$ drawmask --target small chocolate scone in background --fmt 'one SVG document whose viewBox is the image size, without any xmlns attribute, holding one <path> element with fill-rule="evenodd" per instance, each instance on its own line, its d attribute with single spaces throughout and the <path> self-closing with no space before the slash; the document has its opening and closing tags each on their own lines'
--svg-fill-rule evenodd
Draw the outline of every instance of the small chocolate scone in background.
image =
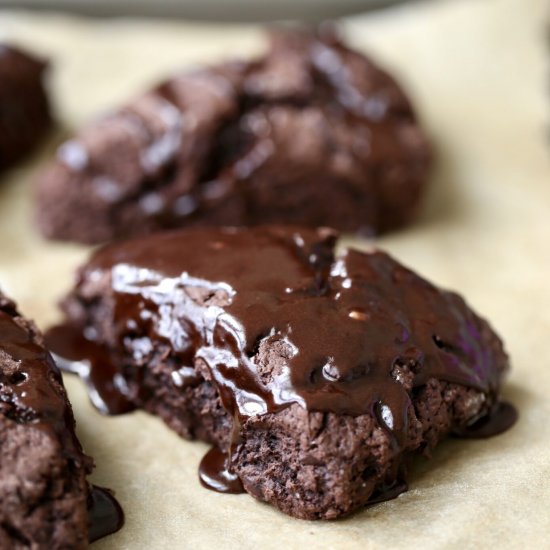
<svg viewBox="0 0 550 550">
<path fill-rule="evenodd" d="M 14 303 L 0 292 L 0 548 L 7 549 L 79 549 L 88 547 L 89 540 L 94 540 L 117 530 L 122 525 L 122 510 L 107 490 L 89 486 L 85 477 L 93 470 L 93 460 L 85 455 L 75 434 L 75 423 L 59 371 L 52 358 L 43 345 L 43 339 L 33 324 L 18 313 Z"/>
<path fill-rule="evenodd" d="M 374 234 L 409 223 L 417 212 L 430 166 L 430 148 L 406 96 L 393 78 L 360 53 L 352 51 L 337 38 L 334 32 L 323 27 L 317 33 L 293 30 L 273 32 L 268 53 L 254 60 L 229 62 L 176 76 L 132 101 L 118 111 L 86 127 L 59 148 L 56 158 L 39 179 L 37 214 L 39 227 L 45 237 L 94 243 L 161 229 L 205 225 L 251 226 L 270 223 L 292 223 L 310 226 L 333 226 L 342 230 Z"/>
<path fill-rule="evenodd" d="M 19 49 L 0 42 L 0 170 L 7 168 L 26 155 L 37 145 L 51 125 L 49 105 L 44 85 L 44 76 L 46 64 L 42 61 Z"/>
<path fill-rule="evenodd" d="M 76 286 L 63 302 L 67 323 L 51 330 L 45 337 L 64 368 L 77 372 L 87 381 L 94 404 L 103 412 L 115 414 L 141 408 L 158 415 L 183 437 L 201 439 L 215 445 L 200 464 L 202 484 L 223 492 L 245 491 L 293 516 L 306 519 L 337 518 L 367 504 L 391 498 L 405 490 L 405 462 L 412 453 L 428 454 L 445 435 L 484 436 L 499 433 L 514 423 L 515 409 L 499 402 L 500 385 L 509 363 L 500 340 L 485 321 L 471 311 L 460 296 L 437 288 L 380 251 L 364 253 L 351 249 L 335 256 L 336 234 L 332 231 L 269 226 L 245 230 L 212 228 L 175 231 L 139 238 L 101 248 L 80 271 Z"/>
</svg>

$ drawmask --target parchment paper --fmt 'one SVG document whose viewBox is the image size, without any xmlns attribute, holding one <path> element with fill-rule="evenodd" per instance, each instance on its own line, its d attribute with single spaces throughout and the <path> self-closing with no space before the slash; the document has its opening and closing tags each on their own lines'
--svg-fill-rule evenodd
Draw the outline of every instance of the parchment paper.
<svg viewBox="0 0 550 550">
<path fill-rule="evenodd" d="M 438 284 L 461 291 L 478 311 L 487 316 L 504 338 L 514 366 L 504 394 L 520 408 L 520 421 L 512 431 L 493 439 L 477 441 L 448 440 L 429 462 L 420 460 L 411 473 L 409 493 L 337 522 L 315 523 L 293 520 L 248 496 L 224 496 L 202 489 L 197 478 L 197 465 L 207 446 L 181 440 L 158 420 L 143 413 L 105 419 L 91 407 L 78 379 L 65 377 L 84 447 L 97 461 L 93 482 L 114 488 L 126 512 L 126 525 L 120 533 L 95 544 L 94 549 L 219 548 L 479 548 L 547 548 L 550 543 L 550 364 L 550 164 L 548 82 L 545 46 L 545 2 L 541 0 L 452 0 L 434 3 L 428 2 L 378 15 L 352 18 L 345 23 L 355 44 L 372 52 L 406 84 L 438 149 L 438 164 L 422 217 L 414 227 L 379 240 L 379 244 Z M 258 30 L 251 27 L 226 28 L 174 22 L 105 21 L 5 12 L 0 14 L 0 32 L 56 60 L 51 82 L 61 123 L 72 128 L 175 69 L 232 54 L 251 54 L 262 47 Z M 5 176 L 0 189 L 0 284 L 19 302 L 22 310 L 45 328 L 57 319 L 55 300 L 71 286 L 73 270 L 89 253 L 85 247 L 45 243 L 33 231 L 31 220 L 32 180 L 61 137 L 57 137 L 26 165 Z"/>
</svg>

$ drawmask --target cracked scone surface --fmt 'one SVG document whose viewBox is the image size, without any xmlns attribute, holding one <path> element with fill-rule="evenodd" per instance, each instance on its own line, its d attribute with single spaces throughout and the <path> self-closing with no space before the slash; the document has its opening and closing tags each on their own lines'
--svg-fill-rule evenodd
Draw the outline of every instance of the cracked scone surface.
<svg viewBox="0 0 550 550">
<path fill-rule="evenodd" d="M 409 223 L 417 212 L 430 167 L 431 149 L 406 95 L 392 77 L 365 56 L 348 48 L 334 33 L 325 30 L 321 32 L 281 31 L 272 34 L 268 52 L 257 59 L 234 61 L 179 74 L 133 100 L 111 114 L 87 126 L 59 148 L 56 158 L 40 177 L 37 210 L 38 224 L 45 237 L 94 243 L 161 229 L 202 225 L 256 225 L 272 223 L 298 223 L 310 226 L 329 225 L 348 231 L 381 232 Z"/>
</svg>

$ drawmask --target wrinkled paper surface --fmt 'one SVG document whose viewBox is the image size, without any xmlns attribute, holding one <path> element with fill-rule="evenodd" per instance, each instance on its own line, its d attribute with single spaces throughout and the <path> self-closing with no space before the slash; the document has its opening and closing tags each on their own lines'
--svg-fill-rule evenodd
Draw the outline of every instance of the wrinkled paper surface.
<svg viewBox="0 0 550 550">
<path fill-rule="evenodd" d="M 124 530 L 93 545 L 94 549 L 207 548 L 346 548 L 367 550 L 381 548 L 546 548 L 550 531 L 550 165 L 548 76 L 545 47 L 545 0 L 452 0 L 415 4 L 399 9 L 345 20 L 351 42 L 371 53 L 406 85 L 435 144 L 438 159 L 423 213 L 415 226 L 381 239 L 378 244 L 436 283 L 463 293 L 475 309 L 488 318 L 505 340 L 513 367 L 503 394 L 520 409 L 520 421 L 510 432 L 490 440 L 450 440 L 442 444 L 430 461 L 419 460 L 410 473 L 410 492 L 340 521 L 314 523 L 291 519 L 247 495 L 220 495 L 201 488 L 197 476 L 198 463 L 207 446 L 181 440 L 157 419 L 140 412 L 118 417 L 104 418 L 90 406 L 79 380 L 65 376 L 84 448 L 98 463 L 92 481 L 114 489 L 127 514 Z M 233 55 L 251 55 L 263 46 L 258 28 L 123 19 L 104 21 L 2 11 L 0 15 L 0 37 L 10 37 L 54 60 L 50 79 L 62 128 L 32 160 L 4 176 L 0 191 L 0 285 L 19 302 L 22 311 L 44 328 L 59 318 L 54 302 L 72 285 L 74 268 L 89 254 L 86 247 L 44 242 L 32 229 L 32 181 L 64 133 L 177 69 Z"/>
</svg>

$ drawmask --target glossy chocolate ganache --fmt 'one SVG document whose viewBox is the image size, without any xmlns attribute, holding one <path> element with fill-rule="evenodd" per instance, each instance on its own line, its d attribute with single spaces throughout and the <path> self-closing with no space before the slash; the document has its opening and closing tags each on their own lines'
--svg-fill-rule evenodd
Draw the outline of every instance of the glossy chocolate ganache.
<svg viewBox="0 0 550 550">
<path fill-rule="evenodd" d="M 0 510 L 1 527 L 12 525 L 9 534 L 21 530 L 27 542 L 40 544 L 40 540 L 34 538 L 36 531 L 42 531 L 41 536 L 47 536 L 49 526 L 40 524 L 40 507 L 45 508 L 51 498 L 47 522 L 56 522 L 70 526 L 56 526 L 57 535 L 51 535 L 50 543 L 78 547 L 80 534 L 74 534 L 74 525 L 92 541 L 117 531 L 123 524 L 122 510 L 109 490 L 88 485 L 84 477 L 93 469 L 93 461 L 84 454 L 74 431 L 74 419 L 63 385 L 60 373 L 50 354 L 42 345 L 41 338 L 33 324 L 19 316 L 14 304 L 0 292 L 0 426 L 3 444 L 2 460 L 28 461 L 25 471 L 19 473 L 20 490 L 13 494 L 14 478 L 5 482 L 4 477 L 10 474 L 3 469 L 0 473 L 0 486 L 4 492 Z M 52 460 L 43 450 L 47 443 L 31 434 L 25 437 L 22 427 L 31 431 L 40 430 L 60 454 L 61 474 L 53 467 L 49 472 L 46 466 L 36 466 L 34 462 L 47 462 Z M 41 496 L 41 502 L 25 501 L 41 494 L 42 486 L 49 484 L 53 489 Z M 36 469 L 41 467 L 41 478 L 51 474 L 51 478 L 37 482 Z M 55 488 L 61 482 L 65 494 L 57 494 Z M 27 518 L 21 516 L 26 507 L 30 508 Z M 62 541 L 56 539 L 59 535 L 64 537 Z M 68 506 L 71 510 L 64 510 L 62 506 Z M 19 450 L 14 456 L 14 447 Z"/>
<path fill-rule="evenodd" d="M 159 372 L 169 364 L 168 390 L 183 393 L 206 382 L 222 405 L 229 430 L 227 438 L 179 428 L 181 435 L 200 437 L 217 444 L 201 464 L 201 481 L 217 490 L 235 492 L 241 488 L 233 467 L 243 441 L 243 426 L 253 419 L 279 414 L 291 407 L 349 417 L 370 416 L 391 440 L 393 459 L 412 449 L 411 434 L 417 427 L 415 394 L 434 379 L 467 388 L 470 396 L 466 412 L 446 431 L 475 436 L 475 425 L 483 425 L 482 436 L 503 431 L 513 423 L 515 416 L 498 413 L 509 409 L 499 404 L 498 393 L 502 376 L 508 369 L 508 359 L 496 334 L 456 294 L 440 290 L 380 251 L 362 252 L 351 249 L 335 255 L 336 234 L 330 229 L 306 230 L 274 226 L 249 230 L 209 229 L 165 233 L 103 247 L 81 270 L 75 289 L 64 302 L 67 323 L 49 332 L 48 343 L 68 370 L 76 371 L 86 379 L 93 402 L 104 413 L 119 413 L 146 406 L 155 390 L 148 368 Z M 395 483 L 387 485 L 388 495 L 395 491 Z"/>
</svg>

